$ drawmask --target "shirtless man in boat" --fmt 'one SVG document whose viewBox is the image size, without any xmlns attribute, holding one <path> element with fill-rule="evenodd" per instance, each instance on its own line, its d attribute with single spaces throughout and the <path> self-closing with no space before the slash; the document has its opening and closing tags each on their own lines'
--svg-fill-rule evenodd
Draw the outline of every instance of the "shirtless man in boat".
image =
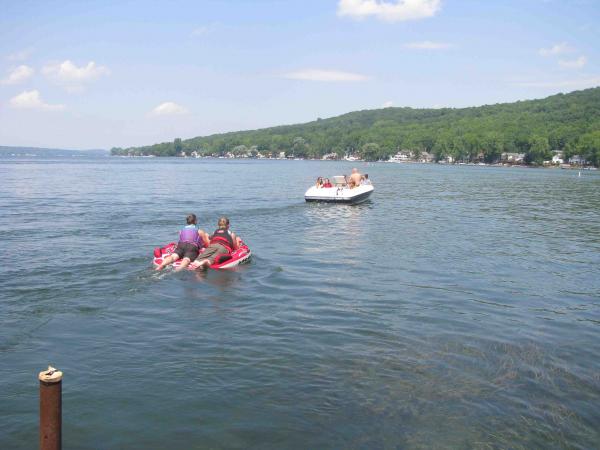
<svg viewBox="0 0 600 450">
<path fill-rule="evenodd" d="M 218 256 L 231 253 L 238 249 L 240 245 L 240 238 L 229 230 L 229 219 L 226 217 L 221 217 L 218 221 L 218 227 L 209 239 L 209 244 L 203 253 L 200 253 L 198 257 L 190 264 L 190 268 L 194 269 L 201 268 L 205 268 L 213 264 Z"/>
<path fill-rule="evenodd" d="M 349 187 L 351 188 L 359 186 L 361 183 L 361 177 L 362 177 L 357 168 L 352 168 L 352 173 L 350 177 Z"/>
</svg>

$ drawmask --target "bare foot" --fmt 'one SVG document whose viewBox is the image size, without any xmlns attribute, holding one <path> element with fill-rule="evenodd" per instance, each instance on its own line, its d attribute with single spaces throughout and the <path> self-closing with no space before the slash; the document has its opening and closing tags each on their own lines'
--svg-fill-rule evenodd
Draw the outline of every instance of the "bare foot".
<svg viewBox="0 0 600 450">
<path fill-rule="evenodd" d="M 202 268 L 204 269 L 206 267 L 205 262 L 208 262 L 205 260 L 201 260 L 203 261 L 195 261 L 192 263 L 191 263 L 189 267 L 194 270 L 199 269 L 197 268 Z"/>
</svg>

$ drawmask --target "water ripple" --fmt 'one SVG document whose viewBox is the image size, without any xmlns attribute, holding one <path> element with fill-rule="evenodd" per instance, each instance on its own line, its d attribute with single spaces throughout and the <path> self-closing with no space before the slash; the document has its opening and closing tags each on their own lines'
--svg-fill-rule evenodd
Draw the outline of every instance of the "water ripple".
<svg viewBox="0 0 600 450">
<path fill-rule="evenodd" d="M 377 185 L 372 201 L 356 206 L 305 204 L 301 196 L 317 175 L 347 174 L 351 166 L 345 163 L 281 161 L 218 161 L 170 159 L 36 160 L 0 161 L 0 235 L 7 255 L 19 255 L 0 267 L 0 357 L 10 373 L 3 377 L 1 395 L 2 448 L 30 448 L 36 445 L 37 393 L 31 386 L 32 376 L 50 361 L 65 371 L 65 446 L 93 449 L 92 441 L 109 448 L 592 448 L 600 441 L 598 398 L 600 394 L 600 195 L 600 176 L 591 172 L 579 178 L 567 171 L 382 164 L 361 165 Z M 255 254 L 251 263 L 234 271 L 199 273 L 153 272 L 149 258 L 154 247 L 175 239 L 186 213 L 195 211 L 203 228 L 213 230 L 217 217 L 225 213 Z M 157 179 L 195 179 L 194 188 L 157 183 Z"/>
</svg>

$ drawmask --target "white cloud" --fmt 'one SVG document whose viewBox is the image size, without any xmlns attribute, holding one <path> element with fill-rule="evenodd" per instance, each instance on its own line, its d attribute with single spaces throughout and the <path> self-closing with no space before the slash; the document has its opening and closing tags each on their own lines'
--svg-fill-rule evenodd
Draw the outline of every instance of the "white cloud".
<svg viewBox="0 0 600 450">
<path fill-rule="evenodd" d="M 25 91 L 18 95 L 12 98 L 9 103 L 13 108 L 24 109 L 30 109 L 48 111 L 57 111 L 65 109 L 65 105 L 60 104 L 56 104 L 52 105 L 44 102 L 41 97 L 39 91 L 35 90 Z"/>
<path fill-rule="evenodd" d="M 16 68 L 4 79 L 0 80 L 0 84 L 17 84 L 26 80 L 33 75 L 34 71 L 31 67 L 25 65 L 21 65 Z"/>
<path fill-rule="evenodd" d="M 387 101 L 381 106 L 384 108 L 388 108 L 393 106 L 393 102 L 391 101 Z"/>
<path fill-rule="evenodd" d="M 310 69 L 307 69 L 289 73 L 284 75 L 285 78 L 298 80 L 313 81 L 336 82 L 351 82 L 364 81 L 369 78 L 365 75 L 347 72 L 330 70 Z"/>
<path fill-rule="evenodd" d="M 518 82 L 514 84 L 521 87 L 536 88 L 566 88 L 581 89 L 600 86 L 600 76 L 598 77 L 565 80 L 543 81 L 534 81 Z"/>
<path fill-rule="evenodd" d="M 82 90 L 84 84 L 95 80 L 99 78 L 110 74 L 109 69 L 104 66 L 98 66 L 94 61 L 90 61 L 87 65 L 78 67 L 68 59 L 61 63 L 50 64 L 43 67 L 42 73 L 68 89 L 72 91 L 78 91 Z"/>
<path fill-rule="evenodd" d="M 164 102 L 159 105 L 152 110 L 150 114 L 155 116 L 168 115 L 180 115 L 188 113 L 188 110 L 184 107 L 176 103 L 172 102 Z"/>
<path fill-rule="evenodd" d="M 569 53 L 574 51 L 574 49 L 564 42 L 555 44 L 555 45 L 549 48 L 542 48 L 539 50 L 539 54 L 546 57 L 549 56 L 553 56 L 561 54 Z"/>
<path fill-rule="evenodd" d="M 583 68 L 586 64 L 588 59 L 584 56 L 580 56 L 579 58 L 572 60 L 559 60 L 559 63 L 560 67 L 570 69 L 578 69 Z"/>
<path fill-rule="evenodd" d="M 422 19 L 434 16 L 441 8 L 441 0 L 355 0 L 339 0 L 338 5 L 338 16 L 348 16 L 356 19 L 360 19 L 368 17 L 374 17 L 382 21 L 393 22 Z"/>
<path fill-rule="evenodd" d="M 413 49 L 428 50 L 436 50 L 447 49 L 453 47 L 453 45 L 449 43 L 440 42 L 424 41 L 414 42 L 404 44 L 405 48 Z"/>
</svg>

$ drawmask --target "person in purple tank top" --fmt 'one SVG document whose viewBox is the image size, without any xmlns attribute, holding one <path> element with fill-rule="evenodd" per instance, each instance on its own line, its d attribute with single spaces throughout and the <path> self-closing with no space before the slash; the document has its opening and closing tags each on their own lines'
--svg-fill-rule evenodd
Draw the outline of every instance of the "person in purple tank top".
<svg viewBox="0 0 600 450">
<path fill-rule="evenodd" d="M 175 270 L 181 270 L 187 267 L 191 261 L 196 259 L 199 254 L 199 250 L 203 247 L 209 245 L 209 238 L 207 233 L 197 228 L 197 218 L 195 214 L 189 214 L 186 218 L 187 225 L 180 231 L 178 244 L 173 254 L 164 258 L 162 262 L 156 269 L 158 272 L 166 266 L 182 258 L 181 265 Z"/>
</svg>

